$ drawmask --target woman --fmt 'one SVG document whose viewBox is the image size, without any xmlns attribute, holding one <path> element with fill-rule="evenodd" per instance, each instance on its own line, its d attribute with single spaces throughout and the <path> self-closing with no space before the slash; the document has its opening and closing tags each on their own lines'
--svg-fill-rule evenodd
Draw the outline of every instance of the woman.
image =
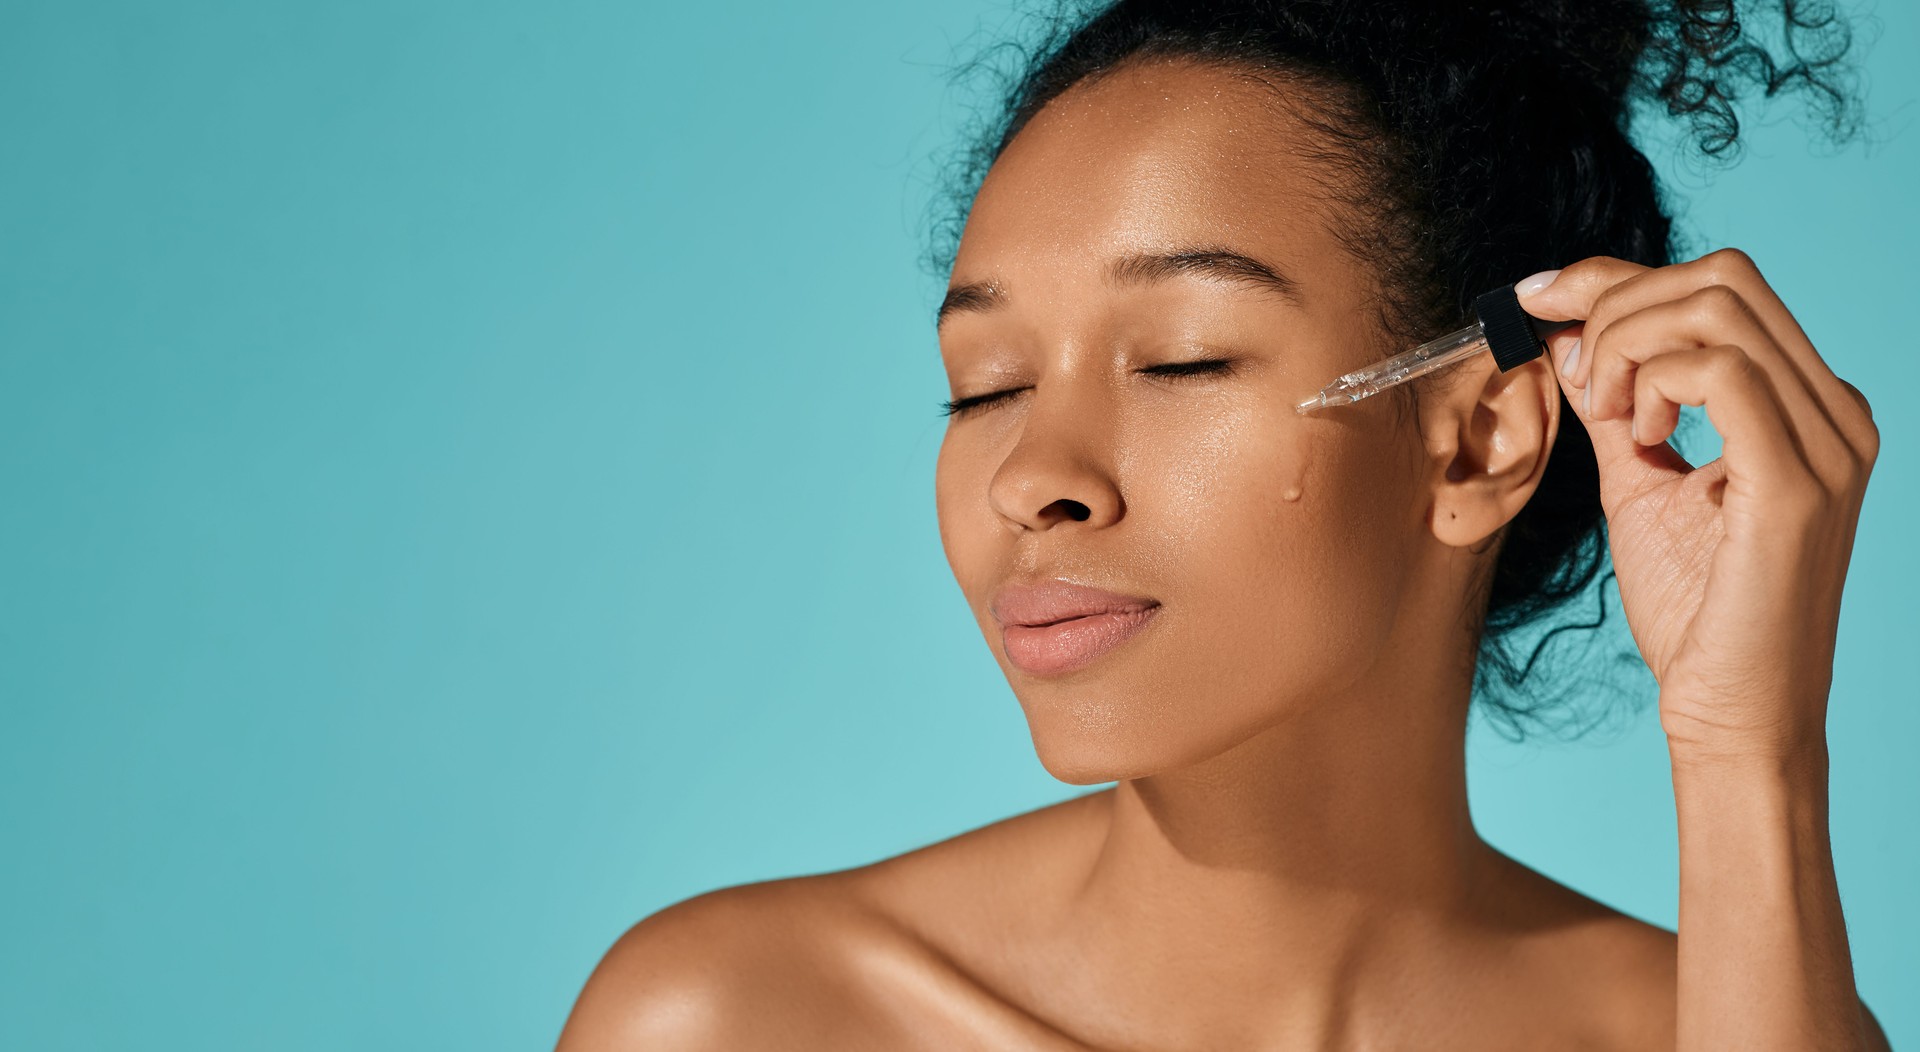
<svg viewBox="0 0 1920 1052">
<path fill-rule="evenodd" d="M 1715 149 L 1731 141 L 1727 68 L 1820 86 L 1821 63 L 1724 62 L 1739 40 L 1698 10 L 1658 20 L 1634 2 L 1473 11 L 1387 4 L 1121 2 L 1049 42 L 1014 89 L 956 247 L 937 329 L 954 399 L 936 476 L 940 530 L 952 571 L 1027 715 L 1040 760 L 1061 781 L 1118 785 L 858 869 L 722 889 L 663 909 L 621 938 L 589 982 L 561 1040 L 565 1052 L 610 1049 L 1878 1048 L 1886 1042 L 1856 994 L 1826 836 L 1824 716 L 1841 588 L 1877 437 L 1865 399 L 1831 372 L 1749 258 L 1730 249 L 1675 264 L 1649 164 L 1624 134 L 1626 106 L 1648 96 L 1701 115 Z M 1659 684 L 1679 812 L 1681 896 L 1678 934 L 1631 918 L 1544 877 L 1481 841 L 1468 814 L 1462 739 L 1471 698 L 1526 679 L 1501 642 L 1591 583 L 1608 546 L 1633 637 Z M 1335 376 L 1460 325 L 1473 294 L 1515 280 L 1523 308 L 1543 319 L 1582 321 L 1551 338 L 1549 356 L 1503 372 L 1485 354 L 1353 406 L 1302 415 L 1291 408 Z M 1723 458 L 1694 468 L 1668 444 L 1681 404 L 1702 405 L 1725 442 Z"/>
</svg>

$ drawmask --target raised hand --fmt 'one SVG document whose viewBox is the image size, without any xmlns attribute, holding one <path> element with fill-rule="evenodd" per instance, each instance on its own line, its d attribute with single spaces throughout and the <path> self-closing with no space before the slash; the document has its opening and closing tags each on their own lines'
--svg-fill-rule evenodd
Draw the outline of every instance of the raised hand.
<svg viewBox="0 0 1920 1052">
<path fill-rule="evenodd" d="M 1654 269 L 1610 257 L 1593 257 L 1516 284 L 1522 307 L 1541 319 L 1585 321 L 1554 336 L 1551 349 L 1563 389 L 1591 433 L 1621 600 L 1635 641 L 1660 685 L 1661 720 L 1673 748 L 1706 755 L 1783 756 L 1823 739 L 1841 595 L 1865 488 L 1880 442 L 1866 398 L 1831 370 L 1747 254 L 1725 248 L 1696 260 Z M 1668 443 L 1683 405 L 1701 405 L 1723 440 L 1723 456 L 1695 468 Z"/>
</svg>

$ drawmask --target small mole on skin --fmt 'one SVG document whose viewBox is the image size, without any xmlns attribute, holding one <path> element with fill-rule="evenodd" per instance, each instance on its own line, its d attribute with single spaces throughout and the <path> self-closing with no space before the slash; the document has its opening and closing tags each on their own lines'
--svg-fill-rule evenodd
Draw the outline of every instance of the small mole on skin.
<svg viewBox="0 0 1920 1052">
<path fill-rule="evenodd" d="M 1283 499 L 1290 502 L 1298 501 L 1302 494 L 1301 489 L 1297 486 L 1289 486 L 1282 494 Z"/>
</svg>

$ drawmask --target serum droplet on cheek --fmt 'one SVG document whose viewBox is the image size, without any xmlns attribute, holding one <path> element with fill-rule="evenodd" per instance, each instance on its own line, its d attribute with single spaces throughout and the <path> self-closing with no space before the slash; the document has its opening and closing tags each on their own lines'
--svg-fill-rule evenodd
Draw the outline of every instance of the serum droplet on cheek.
<svg viewBox="0 0 1920 1052">
<path fill-rule="evenodd" d="M 1298 448 L 1292 451 L 1282 477 L 1286 474 L 1294 475 L 1293 479 L 1284 486 L 1281 493 L 1283 500 L 1290 503 L 1301 501 L 1305 479 L 1314 461 L 1315 432 L 1309 429 L 1304 435 Z"/>
</svg>

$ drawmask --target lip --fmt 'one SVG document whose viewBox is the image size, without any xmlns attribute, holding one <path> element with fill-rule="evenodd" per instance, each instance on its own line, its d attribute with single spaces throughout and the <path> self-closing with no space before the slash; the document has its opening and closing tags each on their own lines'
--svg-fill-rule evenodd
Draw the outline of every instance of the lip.
<svg viewBox="0 0 1920 1052">
<path fill-rule="evenodd" d="M 1161 608 L 1157 599 L 1128 595 L 1060 580 L 1047 580 L 1032 584 L 1010 584 L 999 591 L 991 605 L 991 613 L 1002 626 L 1003 648 L 1010 662 L 1029 674 L 1054 675 L 1085 667 L 1133 636 L 1151 622 Z"/>
</svg>

